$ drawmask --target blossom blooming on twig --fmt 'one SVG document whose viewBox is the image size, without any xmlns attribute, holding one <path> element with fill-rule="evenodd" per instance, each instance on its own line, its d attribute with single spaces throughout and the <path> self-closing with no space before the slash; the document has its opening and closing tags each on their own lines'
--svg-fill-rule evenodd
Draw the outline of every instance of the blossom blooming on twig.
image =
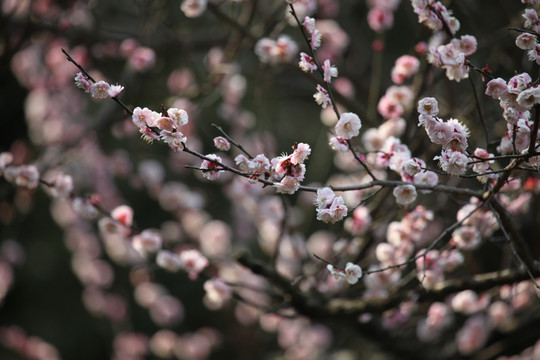
<svg viewBox="0 0 540 360">
<path fill-rule="evenodd" d="M 348 209 L 344 202 L 343 197 L 339 196 L 336 196 L 333 190 L 327 187 L 319 189 L 318 188 L 317 195 L 315 202 L 317 214 L 317 219 L 322 221 L 326 223 L 334 223 L 343 219 L 347 214 Z"/>
<path fill-rule="evenodd" d="M 363 274 L 360 266 L 349 262 L 346 265 L 345 269 L 342 269 L 329 264 L 327 266 L 328 271 L 337 279 L 342 279 L 347 281 L 351 285 L 356 284 Z"/>
</svg>

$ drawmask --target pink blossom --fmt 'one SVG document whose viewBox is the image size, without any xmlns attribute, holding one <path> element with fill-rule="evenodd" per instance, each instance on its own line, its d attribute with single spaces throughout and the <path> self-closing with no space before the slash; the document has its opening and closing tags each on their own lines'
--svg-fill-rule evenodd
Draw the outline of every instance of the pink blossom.
<svg viewBox="0 0 540 360">
<path fill-rule="evenodd" d="M 438 107 L 438 103 L 436 99 L 432 97 L 426 97 L 418 101 L 418 106 L 417 110 L 419 114 L 429 115 L 430 116 L 434 116 L 438 115 L 439 110 Z"/>
<path fill-rule="evenodd" d="M 183 134 L 182 132 L 178 131 L 170 132 L 172 131 L 166 130 L 162 130 L 159 135 L 161 139 L 164 143 L 168 144 L 171 149 L 176 152 L 181 151 L 184 149 L 184 145 L 187 140 L 187 139 Z"/>
<path fill-rule="evenodd" d="M 185 250 L 180 253 L 180 259 L 183 269 L 188 272 L 190 280 L 196 280 L 200 272 L 209 265 L 208 259 L 202 255 L 199 250 L 194 249 L 189 250 Z"/>
<path fill-rule="evenodd" d="M 317 69 L 317 66 L 315 62 L 312 57 L 301 51 L 300 55 L 300 59 L 299 66 L 302 71 L 307 72 L 312 72 Z"/>
<path fill-rule="evenodd" d="M 324 110 L 328 105 L 329 104 L 331 104 L 331 99 L 326 89 L 320 85 L 317 85 L 317 91 L 313 96 L 317 104 L 321 106 Z"/>
<path fill-rule="evenodd" d="M 335 130 L 338 137 L 349 140 L 354 137 L 358 136 L 360 130 L 362 126 L 360 118 L 354 113 L 347 112 L 349 113 L 342 113 L 336 125 L 335 126 Z"/>
<path fill-rule="evenodd" d="M 382 32 L 385 30 L 390 29 L 393 25 L 394 19 L 393 12 L 384 8 L 378 7 L 374 7 L 369 10 L 367 18 L 368 22 L 371 29 L 377 32 Z"/>
<path fill-rule="evenodd" d="M 170 272 L 176 272 L 184 266 L 178 254 L 167 250 L 160 250 L 157 254 L 156 258 L 156 262 L 158 266 Z"/>
<path fill-rule="evenodd" d="M 306 30 L 309 34 L 312 34 L 315 30 L 315 19 L 308 16 L 305 16 L 304 18 L 303 25 Z"/>
<path fill-rule="evenodd" d="M 181 5 L 180 8 L 186 17 L 193 18 L 201 16 L 205 11 L 207 7 L 207 0 L 184 0 Z"/>
<path fill-rule="evenodd" d="M 531 50 L 535 48 L 537 44 L 537 41 L 536 36 L 528 33 L 522 33 L 516 38 L 515 43 L 517 47 L 523 50 Z"/>
<path fill-rule="evenodd" d="M 86 93 L 90 92 L 90 88 L 92 84 L 90 82 L 82 72 L 78 72 L 75 77 L 74 79 L 75 81 L 75 85 L 79 88 L 83 89 Z"/>
<path fill-rule="evenodd" d="M 231 143 L 226 138 L 219 136 L 220 137 L 216 137 L 213 139 L 214 145 L 218 150 L 222 151 L 226 151 L 230 150 L 231 146 Z"/>
<path fill-rule="evenodd" d="M 276 191 L 279 193 L 288 194 L 294 194 L 300 187 L 300 183 L 298 179 L 291 176 L 286 176 L 278 183 L 274 183 L 273 186 L 276 187 Z"/>
<path fill-rule="evenodd" d="M 439 160 L 439 166 L 445 171 L 452 175 L 457 176 L 463 174 L 466 170 L 468 162 L 468 158 L 465 154 L 460 151 L 455 151 L 451 149 L 446 149 L 442 151 L 441 156 L 436 156 L 433 160 Z"/>
<path fill-rule="evenodd" d="M 506 91 L 507 93 L 507 85 L 505 80 L 501 78 L 497 78 L 489 81 L 486 86 L 485 94 L 495 99 L 499 99 Z"/>
<path fill-rule="evenodd" d="M 40 177 L 39 171 L 35 165 L 23 165 L 18 167 L 6 167 L 4 170 L 4 176 L 7 180 L 15 183 L 16 185 L 30 189 L 34 189 L 38 186 Z"/>
<path fill-rule="evenodd" d="M 488 310 L 488 314 L 490 322 L 493 326 L 499 329 L 503 329 L 507 325 L 509 324 L 512 317 L 513 309 L 506 302 L 498 300 L 491 304 Z"/>
<path fill-rule="evenodd" d="M 317 190 L 317 196 L 315 201 L 315 205 L 318 207 L 326 207 L 331 205 L 335 197 L 335 194 L 332 189 L 328 187 L 324 187 Z"/>
<path fill-rule="evenodd" d="M 394 198 L 395 196 L 396 198 L 396 202 L 400 205 L 408 205 L 412 203 L 416 200 L 417 195 L 416 188 L 412 185 L 399 185 L 401 186 L 396 186 L 393 191 Z"/>
<path fill-rule="evenodd" d="M 451 243 L 458 248 L 467 250 L 471 250 L 477 248 L 481 242 L 481 238 L 480 234 L 477 229 L 471 226 L 461 226 L 452 233 Z"/>
<path fill-rule="evenodd" d="M 349 145 L 346 139 L 343 138 L 338 136 L 333 136 L 335 137 L 330 137 L 329 142 L 329 144 L 333 150 L 338 151 L 345 153 L 349 151 Z"/>
<path fill-rule="evenodd" d="M 272 65 L 275 65 L 279 63 L 286 63 L 291 61 L 296 55 L 298 51 L 298 46 L 288 35 L 281 35 L 275 40 L 267 38 L 263 38 L 258 41 L 255 46 L 255 52 L 259 59 L 263 63 L 268 63 Z"/>
<path fill-rule="evenodd" d="M 60 173 L 54 175 L 56 176 L 54 178 L 50 183 L 53 185 L 49 190 L 52 196 L 59 199 L 63 199 L 70 196 L 73 189 L 73 180 L 71 176 Z"/>
<path fill-rule="evenodd" d="M 532 80 L 530 75 L 527 73 L 522 73 L 512 77 L 508 82 L 507 89 L 508 92 L 517 95 L 531 85 Z"/>
<path fill-rule="evenodd" d="M 105 99 L 110 97 L 109 93 L 110 89 L 110 85 L 107 82 L 103 81 L 98 81 L 90 86 L 89 91 L 91 95 L 94 99 Z"/>
<path fill-rule="evenodd" d="M 404 111 L 404 108 L 402 104 L 398 103 L 394 100 L 392 100 L 388 95 L 383 95 L 380 99 L 377 106 L 378 113 L 386 119 L 397 118 L 403 115 Z"/>
<path fill-rule="evenodd" d="M 161 248 L 162 244 L 162 238 L 160 234 L 156 231 L 152 230 L 144 230 L 139 234 L 134 236 L 132 240 L 132 245 L 135 250 L 143 257 L 156 253 Z"/>
<path fill-rule="evenodd" d="M 214 310 L 220 309 L 225 303 L 231 299 L 232 295 L 232 290 L 222 279 L 218 278 L 211 278 L 204 283 L 203 287 L 206 293 L 203 299 L 203 302 L 209 309 Z"/>
<path fill-rule="evenodd" d="M 353 235 L 360 235 L 366 232 L 372 220 L 370 214 L 369 209 L 364 206 L 358 206 L 353 212 L 352 217 L 346 220 L 344 226 L 347 231 Z"/>
<path fill-rule="evenodd" d="M 524 25 L 525 28 L 532 29 L 534 30 L 537 26 L 539 22 L 538 12 L 534 9 L 532 9 L 528 8 L 530 9 L 525 9 L 524 15 L 523 13 L 522 16 L 525 20 Z"/>
<path fill-rule="evenodd" d="M 435 172 L 431 171 L 424 171 L 414 175 L 413 182 L 416 184 L 421 185 L 425 185 L 431 187 L 435 187 L 438 183 L 438 176 Z M 427 190 L 421 190 L 421 192 L 425 192 Z"/>
<path fill-rule="evenodd" d="M 337 196 L 332 199 L 330 206 L 322 207 L 317 207 L 317 219 L 322 221 L 326 223 L 331 222 L 329 223 L 334 223 L 343 219 L 347 214 L 347 207 L 345 206 L 343 198 L 341 196 Z"/>
<path fill-rule="evenodd" d="M 484 315 L 476 315 L 467 319 L 463 327 L 457 332 L 456 339 L 458 350 L 462 355 L 469 355 L 484 346 L 488 338 L 490 330 L 488 325 L 488 321 Z"/>
<path fill-rule="evenodd" d="M 336 67 L 337 66 L 331 65 L 331 64 L 329 59 L 326 59 L 323 64 L 322 66 L 323 72 L 323 78 L 326 83 L 330 83 L 332 78 L 334 78 L 338 76 L 338 71 Z"/>
<path fill-rule="evenodd" d="M 140 107 L 136 107 L 133 111 L 132 120 L 134 124 L 140 128 L 145 128 L 149 123 L 153 122 L 153 114 L 151 110 L 147 108 L 141 109 Z"/>
<path fill-rule="evenodd" d="M 153 67 L 156 61 L 156 55 L 153 49 L 146 47 L 141 46 L 136 48 L 130 56 L 128 60 L 130 67 L 136 71 L 141 72 L 145 71 Z"/>
<path fill-rule="evenodd" d="M 404 172 L 411 177 L 419 173 L 425 169 L 426 165 L 426 164 L 422 159 L 416 158 L 412 158 L 405 162 L 405 163 L 403 167 Z"/>
<path fill-rule="evenodd" d="M 297 144 L 291 156 L 290 160 L 293 165 L 298 165 L 303 163 L 311 153 L 311 149 L 309 145 L 310 144 L 300 143 L 298 144 Z"/>
<path fill-rule="evenodd" d="M 133 222 L 133 209 L 130 207 L 126 205 L 120 205 L 111 211 L 111 217 L 115 220 L 121 224 L 126 227 L 131 227 Z"/>
<path fill-rule="evenodd" d="M 158 119 L 156 124 L 159 129 L 161 130 L 165 130 L 169 133 L 173 132 L 175 128 L 175 125 L 173 119 L 169 117 L 163 116 Z"/>
<path fill-rule="evenodd" d="M 348 262 L 345 269 L 338 268 L 333 266 L 334 265 L 328 264 L 327 267 L 328 271 L 337 279 L 342 279 L 346 280 L 349 284 L 353 285 L 357 283 L 362 276 L 362 271 L 361 267 L 355 264 Z"/>
<path fill-rule="evenodd" d="M 210 180 L 217 180 L 219 177 L 220 173 L 224 171 L 221 166 L 212 161 L 211 161 L 204 159 L 200 167 L 202 169 L 202 173 L 204 177 Z M 213 154 L 206 155 L 207 158 L 218 162 L 222 162 L 222 159 L 218 156 L 214 154 Z"/>
<path fill-rule="evenodd" d="M 175 123 L 174 127 L 178 129 L 178 128 L 187 124 L 189 120 L 189 117 L 186 111 L 182 109 L 174 108 L 170 108 L 166 111 L 170 118 L 172 118 Z"/>
<path fill-rule="evenodd" d="M 408 55 L 403 55 L 397 59 L 393 68 L 391 72 L 392 81 L 396 84 L 402 84 L 405 79 L 409 78 L 417 72 L 419 68 L 420 62 L 416 57 Z"/>
</svg>

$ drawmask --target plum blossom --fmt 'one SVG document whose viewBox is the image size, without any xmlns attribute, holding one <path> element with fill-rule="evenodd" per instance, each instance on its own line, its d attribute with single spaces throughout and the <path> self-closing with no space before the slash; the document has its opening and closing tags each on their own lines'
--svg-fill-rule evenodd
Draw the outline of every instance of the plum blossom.
<svg viewBox="0 0 540 360">
<path fill-rule="evenodd" d="M 342 279 L 347 281 L 351 285 L 355 285 L 362 276 L 362 270 L 360 266 L 349 262 L 346 265 L 345 269 L 338 268 L 333 266 L 334 265 L 328 264 L 327 267 L 328 271 L 337 279 Z"/>
<path fill-rule="evenodd" d="M 528 33 L 522 33 L 516 38 L 515 43 L 517 47 L 523 50 L 531 50 L 535 48 L 537 44 L 537 40 L 535 35 Z"/>
<path fill-rule="evenodd" d="M 263 38 L 258 41 L 255 46 L 255 52 L 261 62 L 273 65 L 290 62 L 297 54 L 298 48 L 297 44 L 287 35 L 281 35 L 275 40 L 267 38 Z"/>
<path fill-rule="evenodd" d="M 478 314 L 467 319 L 463 327 L 457 332 L 456 339 L 458 350 L 462 355 L 468 355 L 483 347 L 487 341 L 490 331 L 490 327 L 488 323 L 488 320 L 485 315 Z"/>
<path fill-rule="evenodd" d="M 218 278 L 211 278 L 204 283 L 203 287 L 206 292 L 203 301 L 206 306 L 212 310 L 216 310 L 222 307 L 227 301 L 231 299 L 232 295 L 232 290 L 222 279 Z"/>
<path fill-rule="evenodd" d="M 170 272 L 176 272 L 182 268 L 183 264 L 178 254 L 168 250 L 159 250 L 156 257 L 156 262 L 158 266 Z"/>
<path fill-rule="evenodd" d="M 329 59 L 326 59 L 323 64 L 322 66 L 323 72 L 323 78 L 326 83 L 330 83 L 332 78 L 334 78 L 338 76 L 338 71 L 336 67 L 337 66 L 331 65 L 331 64 Z"/>
<path fill-rule="evenodd" d="M 151 68 L 155 65 L 156 59 L 156 55 L 154 50 L 148 47 L 142 46 L 137 46 L 130 55 L 128 59 L 129 64 L 132 69 L 139 72 L 143 72 Z"/>
<path fill-rule="evenodd" d="M 500 99 L 503 94 L 507 92 L 507 84 L 505 80 L 501 78 L 497 78 L 490 80 L 486 85 L 486 87 L 485 94 L 495 99 Z"/>
<path fill-rule="evenodd" d="M 338 136 L 334 136 L 329 138 L 329 144 L 333 150 L 338 151 L 344 153 L 348 152 L 349 148 L 349 145 L 346 139 L 343 138 Z"/>
<path fill-rule="evenodd" d="M 298 144 L 297 144 L 291 156 L 290 160 L 293 165 L 298 165 L 303 163 L 311 153 L 311 149 L 309 145 L 305 143 L 300 143 Z"/>
<path fill-rule="evenodd" d="M 331 104 L 331 99 L 328 92 L 325 88 L 320 85 L 317 85 L 316 90 L 317 88 L 317 92 L 313 95 L 315 102 L 319 105 L 324 109 L 330 104 Z"/>
<path fill-rule="evenodd" d="M 405 79 L 409 78 L 417 72 L 419 68 L 420 62 L 416 57 L 409 55 L 403 55 L 397 59 L 393 68 L 392 67 L 391 76 L 392 80 L 395 84 L 399 85 L 403 83 Z"/>
<path fill-rule="evenodd" d="M 342 197 L 340 196 L 336 196 L 334 192 L 330 188 L 326 187 L 318 190 L 317 192 L 317 196 L 315 201 L 317 214 L 317 219 L 327 223 L 329 222 L 334 223 L 344 218 L 347 214 L 347 208 Z"/>
<path fill-rule="evenodd" d="M 79 88 L 83 89 L 86 93 L 90 92 L 91 83 L 88 79 L 82 72 L 78 72 L 75 77 L 74 79 L 75 81 L 75 85 Z"/>
<path fill-rule="evenodd" d="M 104 81 L 98 81 L 90 86 L 89 88 L 89 92 L 94 99 L 105 99 L 110 97 L 109 93 L 110 89 L 110 84 Z"/>
<path fill-rule="evenodd" d="M 352 139 L 354 137 L 358 136 L 360 130 L 362 126 L 360 118 L 354 113 L 349 112 L 341 114 L 340 118 L 335 126 L 335 130 L 338 137 L 348 140 Z"/>
<path fill-rule="evenodd" d="M 394 198 L 395 196 L 396 198 L 396 202 L 400 205 L 408 205 L 412 203 L 416 200 L 417 195 L 416 188 L 412 185 L 399 185 L 401 186 L 396 186 L 393 191 Z"/>
<path fill-rule="evenodd" d="M 219 136 L 220 137 L 216 137 L 213 139 L 214 145 L 217 149 L 222 151 L 226 151 L 230 150 L 231 146 L 231 145 L 230 141 L 223 137 Z"/>
<path fill-rule="evenodd" d="M 426 97 L 418 101 L 418 105 L 417 110 L 419 114 L 429 115 L 430 116 L 434 116 L 438 115 L 439 110 L 438 106 L 438 102 L 435 98 L 431 97 Z"/>
<path fill-rule="evenodd" d="M 441 156 L 436 156 L 433 160 L 439 160 L 439 165 L 443 170 L 452 175 L 458 176 L 465 173 L 468 162 L 468 158 L 463 152 L 459 151 L 455 151 L 451 149 L 446 149 L 442 151 Z"/>
<path fill-rule="evenodd" d="M 312 50 L 316 50 L 320 47 L 321 43 L 322 36 L 320 32 L 315 26 L 315 19 L 306 16 L 303 21 L 303 25 L 307 32 L 310 36 L 310 46 Z"/>
<path fill-rule="evenodd" d="M 126 227 L 131 227 L 133 223 L 133 209 L 130 207 L 126 205 L 120 205 L 112 210 L 111 213 L 111 217 L 119 223 Z"/>
<path fill-rule="evenodd" d="M 300 183 L 298 179 L 291 176 L 285 176 L 280 182 L 272 184 L 275 188 L 276 186 L 276 190 L 278 193 L 289 194 L 294 194 L 300 187 Z"/>
<path fill-rule="evenodd" d="M 202 171 L 203 176 L 209 180 L 216 180 L 220 177 L 220 173 L 224 171 L 222 167 L 213 161 L 222 162 L 222 159 L 218 156 L 214 154 L 209 154 L 205 157 L 211 160 L 204 159 L 200 167 Z"/>
<path fill-rule="evenodd" d="M 176 108 L 169 108 L 167 111 L 168 116 L 174 121 L 174 126 L 176 129 L 187 124 L 189 120 L 189 117 L 186 111 L 182 109 Z"/>
<path fill-rule="evenodd" d="M 161 247 L 163 241 L 161 235 L 157 231 L 151 230 L 144 230 L 139 234 L 134 236 L 132 240 L 132 245 L 135 250 L 143 257 L 156 253 Z"/>
<path fill-rule="evenodd" d="M 317 66 L 313 58 L 307 54 L 301 51 L 300 55 L 300 59 L 299 66 L 302 71 L 307 72 L 312 72 L 316 70 Z"/>
<path fill-rule="evenodd" d="M 207 0 L 184 0 L 181 5 L 180 8 L 186 17 L 193 18 L 201 16 L 205 11 L 207 7 Z"/>
<path fill-rule="evenodd" d="M 452 233 L 451 243 L 455 246 L 460 249 L 468 250 L 472 250 L 476 248 L 480 245 L 481 241 L 481 236 L 478 230 L 471 226 L 461 226 Z"/>
<path fill-rule="evenodd" d="M 209 264 L 208 259 L 201 254 L 199 250 L 195 249 L 181 251 L 179 256 L 182 268 L 187 271 L 191 280 L 196 280 L 200 272 L 206 268 Z"/>
</svg>

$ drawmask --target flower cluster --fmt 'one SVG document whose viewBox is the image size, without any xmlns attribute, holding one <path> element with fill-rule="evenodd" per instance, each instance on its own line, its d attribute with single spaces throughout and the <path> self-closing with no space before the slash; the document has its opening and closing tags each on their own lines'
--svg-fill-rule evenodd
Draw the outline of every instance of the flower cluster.
<svg viewBox="0 0 540 360">
<path fill-rule="evenodd" d="M 465 153 L 468 145 L 468 138 L 470 134 L 468 128 L 456 119 L 450 119 L 447 121 L 443 121 L 437 117 L 438 113 L 438 103 L 436 99 L 428 97 L 421 99 L 418 103 L 419 121 L 419 125 L 424 127 L 429 138 L 434 143 L 442 146 L 442 151 L 441 155 L 434 158 L 435 160 L 439 160 L 439 165 L 443 170 L 452 175 L 460 175 L 464 173 L 469 163 L 468 157 Z"/>
<path fill-rule="evenodd" d="M 187 112 L 185 110 L 176 108 L 169 108 L 166 115 L 151 110 L 147 108 L 136 107 L 133 111 L 132 118 L 133 123 L 139 128 L 139 131 L 147 142 L 151 142 L 154 140 L 160 140 L 167 144 L 174 151 L 182 151 L 187 140 L 183 133 L 179 129 L 188 123 L 189 119 Z"/>
<path fill-rule="evenodd" d="M 305 166 L 304 162 L 311 153 L 311 149 L 308 144 L 300 143 L 295 146 L 293 153 L 290 155 L 283 155 L 273 159 L 272 162 L 275 174 L 282 177 L 280 182 L 273 183 L 279 193 L 292 194 L 298 190 L 300 186 L 300 182 L 304 179 L 305 171 Z"/>
<path fill-rule="evenodd" d="M 326 187 L 318 190 L 317 195 L 315 202 L 317 214 L 317 219 L 322 221 L 326 223 L 334 223 L 344 218 L 347 214 L 348 209 L 344 202 L 343 197 L 339 196 L 336 196 L 334 192 L 331 188 Z"/>
<path fill-rule="evenodd" d="M 261 62 L 273 65 L 290 62 L 298 54 L 298 46 L 288 35 L 281 35 L 275 40 L 268 38 L 263 38 L 258 41 L 255 46 L 255 53 Z"/>
<path fill-rule="evenodd" d="M 349 262 L 346 265 L 345 269 L 342 269 L 329 264 L 327 266 L 328 271 L 337 279 L 341 279 L 346 280 L 349 284 L 353 285 L 357 283 L 362 276 L 362 270 L 360 266 Z"/>
<path fill-rule="evenodd" d="M 104 99 L 113 98 L 119 95 L 123 91 L 124 87 L 120 85 L 111 85 L 103 80 L 92 83 L 81 71 L 74 77 L 75 85 L 91 95 L 95 99 Z"/>
</svg>

